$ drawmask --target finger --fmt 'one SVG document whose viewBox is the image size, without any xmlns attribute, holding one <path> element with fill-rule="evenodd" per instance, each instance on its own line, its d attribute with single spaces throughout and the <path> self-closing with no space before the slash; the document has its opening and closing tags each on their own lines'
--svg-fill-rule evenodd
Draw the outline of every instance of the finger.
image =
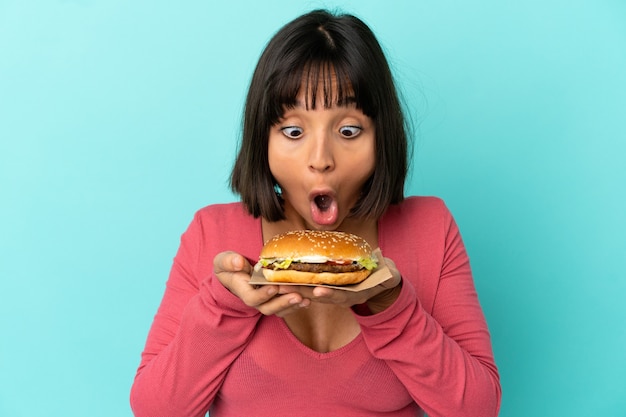
<svg viewBox="0 0 626 417">
<path fill-rule="evenodd" d="M 360 295 L 348 291 L 332 289 L 325 287 L 314 287 L 312 291 L 312 300 L 323 303 L 341 305 L 350 306 L 359 302 Z"/>
<path fill-rule="evenodd" d="M 332 298 L 334 294 L 338 291 L 335 291 L 329 288 L 323 287 L 314 287 L 312 291 L 313 292 L 313 296 L 317 298 Z"/>
<path fill-rule="evenodd" d="M 243 272 L 249 275 L 252 271 L 252 267 L 245 257 L 235 252 L 230 251 L 226 251 L 218 254 L 214 259 L 214 270 L 216 273 L 227 272 Z"/>
<path fill-rule="evenodd" d="M 273 299 L 278 292 L 277 286 L 261 286 L 257 288 L 249 284 L 248 280 L 240 278 L 241 279 L 234 279 L 231 286 L 231 291 L 241 299 L 247 306 L 256 308 Z"/>
<path fill-rule="evenodd" d="M 312 295 L 313 287 L 306 286 L 302 285 L 280 285 L 278 288 L 278 294 L 287 294 L 296 293 L 301 295 L 306 298 L 310 298 Z"/>
<path fill-rule="evenodd" d="M 307 308 L 311 302 L 309 299 L 305 298 L 298 294 L 291 294 L 279 295 L 258 306 L 257 308 L 263 315 L 275 315 L 281 317 L 288 315 L 302 308 Z"/>
<path fill-rule="evenodd" d="M 330 288 L 318 286 L 294 285 L 280 285 L 278 293 L 281 294 L 298 294 L 304 299 L 308 299 L 312 301 L 331 304 L 340 304 L 345 302 L 344 291 L 338 291 Z"/>
<path fill-rule="evenodd" d="M 241 272 L 247 274 L 245 275 L 250 275 L 252 272 L 252 267 L 246 258 L 240 254 L 233 252 L 229 253 L 226 259 L 226 264 L 230 266 L 230 269 L 234 272 Z"/>
<path fill-rule="evenodd" d="M 230 272 L 231 267 L 228 266 L 233 262 L 227 261 L 232 257 L 234 253 L 232 252 L 222 252 L 217 254 L 214 258 L 214 272 L 217 274 L 227 271 Z"/>
</svg>

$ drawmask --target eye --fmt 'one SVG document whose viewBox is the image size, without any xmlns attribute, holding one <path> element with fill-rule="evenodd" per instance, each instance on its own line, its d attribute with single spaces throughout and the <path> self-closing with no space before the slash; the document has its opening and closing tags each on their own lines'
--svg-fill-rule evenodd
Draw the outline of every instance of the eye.
<svg viewBox="0 0 626 417">
<path fill-rule="evenodd" d="M 357 126 L 342 126 L 339 130 L 340 133 L 343 137 L 348 138 L 352 138 L 358 136 L 361 132 L 362 130 L 363 129 Z"/>
<path fill-rule="evenodd" d="M 299 127 L 295 126 L 289 126 L 281 128 L 281 132 L 287 137 L 291 139 L 296 139 L 303 135 L 303 131 L 304 130 Z"/>
</svg>

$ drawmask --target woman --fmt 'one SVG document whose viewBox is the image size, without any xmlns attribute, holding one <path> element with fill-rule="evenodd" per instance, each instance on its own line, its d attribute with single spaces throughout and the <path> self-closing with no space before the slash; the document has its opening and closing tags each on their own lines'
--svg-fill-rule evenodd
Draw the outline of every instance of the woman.
<svg viewBox="0 0 626 417">
<path fill-rule="evenodd" d="M 231 177 L 232 188 L 242 197 L 240 203 L 207 206 L 199 211 L 182 238 L 159 310 L 154 320 L 131 393 L 131 406 L 137 416 L 203 416 L 208 410 L 212 416 L 379 416 L 496 416 L 499 410 L 500 386 L 487 326 L 474 289 L 469 263 L 456 223 L 440 199 L 419 197 L 404 198 L 403 191 L 407 168 L 407 140 L 403 116 L 387 61 L 373 33 L 361 20 L 349 15 L 336 16 L 324 11 L 313 11 L 287 24 L 269 42 L 256 67 L 247 97 L 241 146 Z M 249 284 L 251 270 L 265 241 L 282 232 L 301 229 L 336 230 L 357 234 L 382 251 L 394 276 L 387 284 L 356 293 L 328 288 L 274 285 L 258 287 Z"/>
</svg>

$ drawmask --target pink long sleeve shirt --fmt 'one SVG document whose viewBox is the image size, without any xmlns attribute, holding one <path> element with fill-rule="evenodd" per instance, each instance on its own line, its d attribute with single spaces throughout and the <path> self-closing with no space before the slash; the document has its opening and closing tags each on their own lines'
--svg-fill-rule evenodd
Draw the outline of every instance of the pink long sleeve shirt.
<svg viewBox="0 0 626 417">
<path fill-rule="evenodd" d="M 468 258 L 456 224 L 441 199 L 412 196 L 399 205 L 391 206 L 379 221 L 379 245 L 384 256 L 393 260 L 402 274 L 403 284 L 399 298 L 383 312 L 367 316 L 355 315 L 361 330 L 358 336 L 340 349 L 326 353 L 319 353 L 305 346 L 291 333 L 282 318 L 262 315 L 225 289 L 213 274 L 213 257 L 220 252 L 231 249 L 246 256 L 254 265 L 263 244 L 260 220 L 251 217 L 239 203 L 209 206 L 198 211 L 181 240 L 162 301 L 150 330 L 131 392 L 131 405 L 136 417 L 174 417 L 203 416 L 209 411 L 211 417 L 251 416 L 260 417 L 293 416 L 423 416 L 424 411 L 431 417 L 489 417 L 497 415 L 500 402 L 500 386 L 486 322 L 475 291 Z"/>
</svg>

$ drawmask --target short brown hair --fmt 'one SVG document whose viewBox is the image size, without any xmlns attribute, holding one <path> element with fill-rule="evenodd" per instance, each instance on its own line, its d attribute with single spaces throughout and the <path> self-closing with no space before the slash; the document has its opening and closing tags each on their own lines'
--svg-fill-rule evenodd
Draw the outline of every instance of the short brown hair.
<svg viewBox="0 0 626 417">
<path fill-rule="evenodd" d="M 253 75 L 245 104 L 242 139 L 230 180 L 232 190 L 240 195 L 243 203 L 251 215 L 273 221 L 284 219 L 281 197 L 275 190 L 277 184 L 270 171 L 268 159 L 269 129 L 280 120 L 286 109 L 295 105 L 297 96 L 301 89 L 303 79 L 315 87 L 321 81 L 323 92 L 313 88 L 307 100 L 314 107 L 318 94 L 326 107 L 333 105 L 333 100 L 341 102 L 353 95 L 357 107 L 373 120 L 375 127 L 376 157 L 375 170 L 364 186 L 361 197 L 351 211 L 351 216 L 379 218 L 390 204 L 398 203 L 404 199 L 404 185 L 408 168 L 408 149 L 406 125 L 391 72 L 383 51 L 374 34 L 364 22 L 352 15 L 335 15 L 323 10 L 317 10 L 297 18 L 280 29 L 269 42 L 260 58 Z M 336 74 L 335 92 L 331 91 L 332 75 Z"/>
</svg>

